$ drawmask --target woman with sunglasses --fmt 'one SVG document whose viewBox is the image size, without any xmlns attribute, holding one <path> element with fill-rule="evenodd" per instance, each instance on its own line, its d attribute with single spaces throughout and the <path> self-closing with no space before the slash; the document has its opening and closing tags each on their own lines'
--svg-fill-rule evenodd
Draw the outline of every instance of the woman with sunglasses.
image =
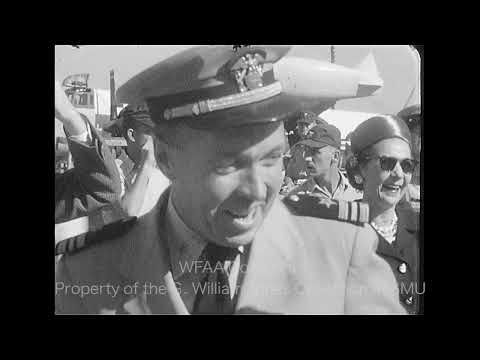
<svg viewBox="0 0 480 360">
<path fill-rule="evenodd" d="M 410 314 L 418 313 L 419 293 L 424 292 L 419 280 L 419 248 L 418 215 L 411 206 L 402 201 L 408 189 L 417 162 L 412 158 L 410 131 L 404 121 L 396 116 L 382 115 L 373 117 L 360 124 L 354 131 L 351 137 L 351 148 L 353 155 L 348 159 L 346 168 L 348 177 L 352 185 L 359 190 L 363 190 L 363 202 L 368 203 L 370 210 L 370 223 L 379 235 L 377 253 L 387 261 L 393 270 L 399 286 L 399 294 L 401 302 Z"/>
</svg>

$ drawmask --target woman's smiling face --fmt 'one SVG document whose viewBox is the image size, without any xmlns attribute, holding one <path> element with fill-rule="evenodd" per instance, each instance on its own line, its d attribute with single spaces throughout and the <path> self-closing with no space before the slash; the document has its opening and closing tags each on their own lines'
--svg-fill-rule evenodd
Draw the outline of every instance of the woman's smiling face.
<svg viewBox="0 0 480 360">
<path fill-rule="evenodd" d="M 404 195 L 412 177 L 412 173 L 405 173 L 400 166 L 400 161 L 412 158 L 411 150 L 409 144 L 403 140 L 398 138 L 389 138 L 381 141 L 373 145 L 368 152 L 368 156 L 372 158 L 361 166 L 361 171 L 364 181 L 364 197 L 370 204 L 384 210 L 396 206 Z M 399 160 L 391 171 L 383 170 L 380 166 L 380 162 L 378 158 L 383 156 L 395 158 Z"/>
</svg>

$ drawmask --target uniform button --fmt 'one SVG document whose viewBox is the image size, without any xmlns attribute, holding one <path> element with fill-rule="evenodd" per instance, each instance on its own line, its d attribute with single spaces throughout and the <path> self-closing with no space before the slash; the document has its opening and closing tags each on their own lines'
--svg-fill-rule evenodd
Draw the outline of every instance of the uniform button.
<svg viewBox="0 0 480 360">
<path fill-rule="evenodd" d="M 413 296 L 408 297 L 410 298 L 405 299 L 405 303 L 408 305 L 412 305 L 413 303 Z"/>
<path fill-rule="evenodd" d="M 296 202 L 300 200 L 300 198 L 296 195 L 291 195 L 289 198 L 290 200 Z"/>
<path fill-rule="evenodd" d="M 407 266 L 406 263 L 402 263 L 398 268 L 398 271 L 403 274 L 405 274 L 407 270 Z"/>
</svg>

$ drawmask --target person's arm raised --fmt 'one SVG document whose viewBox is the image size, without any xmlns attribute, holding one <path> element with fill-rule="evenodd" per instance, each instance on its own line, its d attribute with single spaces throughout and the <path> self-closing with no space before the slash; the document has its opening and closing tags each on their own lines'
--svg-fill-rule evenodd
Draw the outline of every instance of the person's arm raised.
<svg viewBox="0 0 480 360">
<path fill-rule="evenodd" d="M 87 125 L 84 120 L 80 114 L 73 106 L 68 99 L 59 82 L 55 81 L 55 116 L 58 120 L 62 122 L 69 136 L 76 136 L 81 135 L 88 131 Z"/>
</svg>

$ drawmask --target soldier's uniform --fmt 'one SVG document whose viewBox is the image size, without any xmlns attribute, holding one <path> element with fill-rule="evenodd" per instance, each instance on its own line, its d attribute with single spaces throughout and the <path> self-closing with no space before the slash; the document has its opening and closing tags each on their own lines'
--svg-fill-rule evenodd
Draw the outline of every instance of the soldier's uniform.
<svg viewBox="0 0 480 360">
<path fill-rule="evenodd" d="M 328 188 L 318 186 L 313 176 L 311 176 L 303 183 L 291 191 L 290 195 L 301 193 L 311 194 L 313 196 L 322 197 L 340 200 L 354 201 L 362 197 L 362 194 L 355 190 L 350 184 L 344 175 L 336 168 L 335 168 L 339 176 L 339 181 L 332 194 Z M 324 122 L 319 125 L 314 127 L 311 131 L 311 135 L 306 139 L 299 142 L 297 146 L 303 146 L 308 148 L 319 149 L 330 146 L 340 150 L 341 142 L 341 134 L 337 127 Z M 313 154 L 302 160 L 308 164 L 315 165 L 314 155 Z M 334 170 L 331 163 L 328 163 L 330 171 Z M 321 166 L 326 166 L 322 164 Z"/>
<path fill-rule="evenodd" d="M 336 189 L 332 195 L 328 190 L 319 187 L 313 178 L 309 178 L 307 181 L 296 187 L 287 195 L 304 194 L 308 194 L 315 197 L 319 197 L 339 200 L 352 201 L 362 198 L 362 194 L 350 185 L 347 178 L 339 171 L 340 180 L 338 185 Z"/>
<path fill-rule="evenodd" d="M 379 239 L 370 225 L 364 223 L 368 218 L 363 205 L 321 200 L 308 196 L 276 200 L 251 243 L 231 260 L 235 263 L 240 256 L 242 265 L 247 265 L 246 271 L 238 272 L 236 283 L 239 288 L 234 307 L 229 313 L 326 314 L 403 314 L 404 310 L 399 302 L 395 278 L 387 263 L 374 253 Z M 87 241 L 87 246 L 70 254 L 65 252 L 59 263 L 56 280 L 56 313 L 88 313 L 183 314 L 196 313 L 197 301 L 183 287 L 186 283 L 175 268 L 174 258 L 186 245 L 190 254 L 199 253 L 202 245 L 196 240 L 197 234 L 184 225 L 172 202 L 168 189 L 152 210 L 116 234 L 99 233 Z M 147 101 L 153 121 L 174 121 L 178 118 L 184 119 L 188 126 L 212 127 L 245 125 L 281 119 L 283 114 L 295 111 L 298 101 L 295 95 L 307 84 L 297 81 L 293 95 L 268 69 L 288 51 L 288 47 L 275 46 L 246 48 L 235 53 L 230 46 L 192 48 L 164 61 L 127 82 L 120 93 L 119 100 L 135 101 L 139 97 Z M 228 73 L 243 61 L 249 64 L 243 73 L 232 79 Z M 311 99 L 303 97 L 304 103 L 319 101 L 319 96 L 310 92 Z M 289 79 L 296 79 L 295 73 L 289 73 Z"/>
</svg>

